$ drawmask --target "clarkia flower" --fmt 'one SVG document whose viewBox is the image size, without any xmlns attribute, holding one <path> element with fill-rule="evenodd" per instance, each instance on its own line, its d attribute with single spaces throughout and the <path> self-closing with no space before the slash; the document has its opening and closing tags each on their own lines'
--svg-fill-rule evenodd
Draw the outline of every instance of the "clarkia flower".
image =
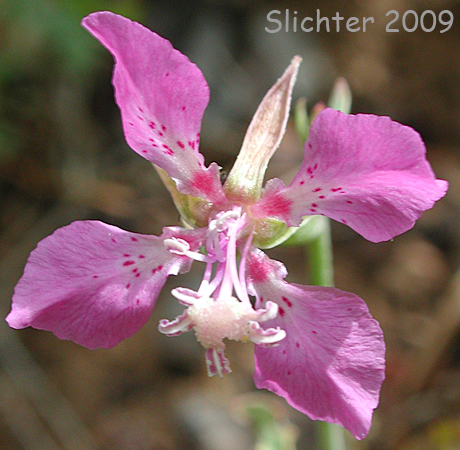
<svg viewBox="0 0 460 450">
<path fill-rule="evenodd" d="M 297 56 L 262 101 L 250 125 L 237 160 L 223 186 L 216 163 L 206 167 L 198 149 L 202 116 L 209 100 L 209 89 L 200 70 L 163 38 L 136 23 L 107 11 L 88 15 L 82 23 L 115 57 L 113 83 L 127 142 L 131 148 L 156 166 L 187 226 L 165 228 L 159 237 L 136 234 L 96 221 L 74 222 L 44 239 L 31 254 L 14 294 L 12 309 L 6 320 L 12 328 L 36 327 L 92 349 L 100 347 L 111 348 L 143 327 L 168 276 L 188 271 L 193 261 L 204 263 L 204 278 L 196 291 L 181 286 L 171 292 L 186 308 L 177 319 L 160 321 L 159 330 L 170 337 L 192 329 L 204 348 L 209 376 L 230 372 L 230 365 L 224 354 L 225 339 L 255 343 L 255 385 L 283 396 L 292 406 L 314 418 L 342 424 L 359 439 L 367 435 L 384 376 L 384 342 L 380 326 L 371 316 L 363 299 L 331 287 L 315 287 L 286 283 L 286 268 L 259 250 L 280 242 L 290 227 L 299 226 L 305 216 L 321 214 L 343 222 L 372 242 L 387 240 L 411 228 L 420 215 L 446 193 L 447 183 L 436 179 L 425 157 L 425 146 L 416 131 L 385 118 L 367 115 L 347 115 L 327 108 L 314 119 L 305 147 L 303 164 L 289 187 L 276 178 L 262 187 L 265 170 L 284 133 L 289 112 L 292 90 L 301 58 Z"/>
</svg>

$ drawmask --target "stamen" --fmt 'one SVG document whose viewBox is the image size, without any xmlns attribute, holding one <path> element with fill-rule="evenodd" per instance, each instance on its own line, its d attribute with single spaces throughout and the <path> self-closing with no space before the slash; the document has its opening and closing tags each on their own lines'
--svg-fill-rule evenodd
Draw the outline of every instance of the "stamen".
<svg viewBox="0 0 460 450">
<path fill-rule="evenodd" d="M 252 314 L 248 316 L 252 321 L 262 322 L 276 318 L 279 308 L 278 304 L 270 301 L 266 301 L 266 307 L 255 310 L 252 310 Z"/>
<path fill-rule="evenodd" d="M 248 297 L 246 281 L 245 274 L 246 261 L 247 257 L 252 241 L 254 232 L 254 228 L 252 228 L 251 232 L 246 240 L 240 262 L 239 271 L 239 283 L 241 287 L 243 299 L 249 303 L 250 303 L 249 297 Z"/>
<path fill-rule="evenodd" d="M 213 377 L 211 376 L 219 375 L 219 377 L 223 377 L 223 373 L 231 373 L 230 365 L 228 360 L 224 356 L 223 350 L 219 349 L 211 348 L 206 351 L 206 359 L 208 376 Z"/>
<path fill-rule="evenodd" d="M 164 240 L 164 244 L 168 250 L 172 253 L 174 253 L 180 255 L 186 255 L 186 253 L 190 250 L 190 246 L 189 243 L 182 239 L 173 237 L 175 238 L 169 238 Z"/>
<path fill-rule="evenodd" d="M 217 267 L 214 279 L 209 283 L 205 278 L 202 282 L 199 288 L 198 292 L 201 296 L 206 297 L 210 297 L 214 293 L 221 283 L 224 273 L 224 264 L 218 264 Z"/>
<path fill-rule="evenodd" d="M 164 240 L 164 244 L 168 251 L 175 254 L 188 257 L 194 260 L 208 263 L 209 262 L 215 262 L 215 259 L 207 255 L 198 252 L 190 251 L 190 245 L 185 240 L 178 238 L 173 237 Z"/>
<path fill-rule="evenodd" d="M 238 298 L 243 302 L 250 305 L 250 301 L 246 290 L 242 287 L 239 279 L 236 258 L 236 246 L 237 234 L 240 229 L 241 222 L 245 222 L 245 216 L 242 216 L 240 221 L 236 222 L 234 226 L 229 228 L 228 234 L 229 240 L 227 247 L 226 264 L 224 279 L 222 283 L 221 291 L 220 295 L 225 296 L 232 296 L 234 289 Z"/>
<path fill-rule="evenodd" d="M 172 290 L 171 293 L 174 297 L 178 299 L 181 304 L 188 306 L 190 306 L 194 304 L 196 300 L 199 300 L 201 296 L 196 292 L 190 289 L 181 287 L 179 287 Z"/>
<path fill-rule="evenodd" d="M 165 319 L 160 320 L 158 329 L 162 333 L 168 336 L 177 336 L 185 332 L 189 331 L 193 328 L 193 324 L 191 320 L 188 316 L 187 309 L 183 314 L 179 316 L 173 321 L 169 321 Z"/>
<path fill-rule="evenodd" d="M 233 219 L 233 220 L 237 220 L 240 216 L 241 207 L 236 208 L 238 209 L 223 212 L 218 214 L 216 218 L 209 223 L 209 231 L 215 231 L 219 233 L 224 231 L 229 227 L 228 222 Z"/>
<path fill-rule="evenodd" d="M 264 329 L 260 327 L 259 323 L 255 322 L 251 322 L 250 327 L 250 334 L 249 339 L 256 344 L 264 348 L 269 347 L 273 347 L 279 345 L 280 341 L 286 337 L 286 332 L 278 327 L 276 329 L 274 328 Z"/>
</svg>

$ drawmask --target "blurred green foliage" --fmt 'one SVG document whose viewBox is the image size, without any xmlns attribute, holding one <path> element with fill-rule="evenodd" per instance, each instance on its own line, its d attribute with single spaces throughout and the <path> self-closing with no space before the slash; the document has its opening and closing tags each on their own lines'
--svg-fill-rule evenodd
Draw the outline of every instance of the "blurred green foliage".
<svg viewBox="0 0 460 450">
<path fill-rule="evenodd" d="M 98 55 L 102 54 L 103 49 L 95 39 L 80 26 L 81 19 L 91 12 L 102 10 L 110 10 L 138 20 L 142 18 L 145 5 L 136 0 L 122 0 L 116 1 L 94 0 L 0 0 L 0 161 L 16 157 L 26 147 L 32 145 L 30 137 L 31 123 L 33 128 L 46 128 L 48 121 L 53 121 L 53 117 L 49 113 L 49 91 L 62 80 L 68 86 L 84 83 L 98 65 Z"/>
</svg>

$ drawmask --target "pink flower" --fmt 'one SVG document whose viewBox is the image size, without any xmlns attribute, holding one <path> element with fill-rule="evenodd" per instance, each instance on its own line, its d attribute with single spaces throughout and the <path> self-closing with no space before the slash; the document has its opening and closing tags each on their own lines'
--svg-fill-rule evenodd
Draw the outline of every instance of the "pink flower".
<svg viewBox="0 0 460 450">
<path fill-rule="evenodd" d="M 231 372 L 224 351 L 224 339 L 255 342 L 255 382 L 258 388 L 266 388 L 286 398 L 291 405 L 313 418 L 342 424 L 359 439 L 367 435 L 384 376 L 384 345 L 382 332 L 361 298 L 334 288 L 302 286 L 285 282 L 286 268 L 258 250 L 280 242 L 290 227 L 299 225 L 304 216 L 322 214 L 345 223 L 372 242 L 387 240 L 411 228 L 420 215 L 446 193 L 447 183 L 436 179 L 425 157 L 425 146 L 416 131 L 385 118 L 366 115 L 351 116 L 327 108 L 314 120 L 305 146 L 304 161 L 292 183 L 287 187 L 276 178 L 261 189 L 265 170 L 284 133 L 290 106 L 291 93 L 300 61 L 297 56 L 263 100 L 252 121 L 237 160 L 224 185 L 220 183 L 219 167 L 214 163 L 207 167 L 198 149 L 201 120 L 209 99 L 209 90 L 201 71 L 164 39 L 140 25 L 106 11 L 85 17 L 82 24 L 115 56 L 113 83 L 126 138 L 132 149 L 156 165 L 188 227 L 167 227 L 159 237 L 134 234 L 97 221 L 74 222 L 44 239 L 31 254 L 22 277 L 16 286 L 12 309 L 6 320 L 12 328 L 36 327 L 90 348 L 111 348 L 143 327 L 168 276 L 188 271 L 193 260 L 205 263 L 203 280 L 197 291 L 179 287 L 171 293 L 187 308 L 175 321 L 161 320 L 159 331 L 172 336 L 192 329 L 205 349 L 209 375 Z"/>
</svg>

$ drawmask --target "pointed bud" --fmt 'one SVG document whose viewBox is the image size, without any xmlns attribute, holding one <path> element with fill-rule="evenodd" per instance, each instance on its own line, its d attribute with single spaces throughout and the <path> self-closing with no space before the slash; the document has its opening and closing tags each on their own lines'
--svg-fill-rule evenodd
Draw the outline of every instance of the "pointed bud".
<svg viewBox="0 0 460 450">
<path fill-rule="evenodd" d="M 310 124 L 311 124 L 318 114 L 328 107 L 326 105 L 324 102 L 320 101 L 314 105 L 310 113 Z"/>
<path fill-rule="evenodd" d="M 304 96 L 298 99 L 295 105 L 294 112 L 294 120 L 297 133 L 303 143 L 307 140 L 309 132 L 310 124 L 307 108 L 307 100 Z"/>
<path fill-rule="evenodd" d="M 328 106 L 344 113 L 349 114 L 351 110 L 352 100 L 352 94 L 348 84 L 344 77 L 339 77 L 336 81 L 332 91 L 329 99 Z"/>
<path fill-rule="evenodd" d="M 269 161 L 279 145 L 284 134 L 289 114 L 292 92 L 301 60 L 300 56 L 296 56 L 283 75 L 268 92 L 259 106 L 252 120 L 245 137 L 241 150 L 224 186 L 227 196 L 231 200 L 240 201 L 246 203 L 255 203 L 260 197 L 264 175 Z"/>
</svg>

